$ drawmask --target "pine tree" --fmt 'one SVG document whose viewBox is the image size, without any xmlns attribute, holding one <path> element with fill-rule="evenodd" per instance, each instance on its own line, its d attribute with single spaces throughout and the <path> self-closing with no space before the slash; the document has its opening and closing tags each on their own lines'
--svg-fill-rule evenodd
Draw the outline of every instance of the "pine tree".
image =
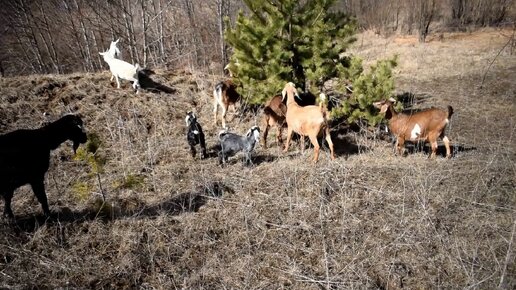
<svg viewBox="0 0 516 290">
<path fill-rule="evenodd" d="M 393 58 L 379 61 L 374 65 L 372 65 L 366 73 L 363 69 L 362 60 L 358 57 L 353 57 L 348 72 L 348 79 L 352 82 L 353 93 L 343 102 L 341 107 L 336 108 L 332 110 L 332 117 L 346 117 L 348 122 L 365 121 L 370 125 L 374 126 L 382 120 L 382 116 L 378 115 L 378 111 L 373 105 L 373 103 L 391 97 L 394 90 L 393 70 L 397 64 L 397 56 Z M 340 86 L 338 90 L 342 92 L 346 89 Z M 402 104 L 398 103 L 398 110 Z"/>
<path fill-rule="evenodd" d="M 275 1 L 253 0 L 244 0 L 251 13 L 247 17 L 243 12 L 239 12 L 234 29 L 227 29 L 225 35 L 226 40 L 233 48 L 234 52 L 231 58 L 230 68 L 241 85 L 241 93 L 252 103 L 262 103 L 271 96 L 279 92 L 287 81 L 292 81 L 303 90 L 308 89 L 314 93 L 318 91 L 317 87 L 327 80 L 338 75 L 340 70 L 344 69 L 348 59 L 340 57 L 354 40 L 353 35 L 356 27 L 355 21 L 342 13 L 334 12 L 328 12 L 335 0 L 310 0 L 306 1 L 290 0 Z"/>
<path fill-rule="evenodd" d="M 346 56 L 345 52 L 355 40 L 356 24 L 354 19 L 331 8 L 336 0 L 244 0 L 250 12 L 246 15 L 240 11 L 233 29 L 228 23 L 224 38 L 234 50 L 230 60 L 230 69 L 235 77 L 234 81 L 239 85 L 239 93 L 251 104 L 261 104 L 282 90 L 286 82 L 294 82 L 301 91 L 308 91 L 315 95 L 320 93 L 323 85 L 327 80 L 336 79 L 339 84 L 352 83 L 354 90 L 351 98 L 342 101 L 342 107 L 335 108 L 331 115 L 337 117 L 346 116 L 350 122 L 363 118 L 374 125 L 379 120 L 372 103 L 380 98 L 390 96 L 394 88 L 392 77 L 392 70 L 396 64 L 396 59 L 382 61 L 365 73 L 360 59 L 352 56 Z M 336 88 L 338 92 L 345 93 L 346 89 L 342 86 Z"/>
</svg>

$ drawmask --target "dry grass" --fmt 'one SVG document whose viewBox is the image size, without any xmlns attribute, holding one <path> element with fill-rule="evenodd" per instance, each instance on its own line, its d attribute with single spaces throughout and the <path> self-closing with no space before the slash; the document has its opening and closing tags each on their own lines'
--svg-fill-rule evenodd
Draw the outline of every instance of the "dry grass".
<svg viewBox="0 0 516 290">
<path fill-rule="evenodd" d="M 456 111 L 449 130 L 456 154 L 452 160 L 428 160 L 425 153 L 417 152 L 403 158 L 393 156 L 392 145 L 378 139 L 369 139 L 353 133 L 335 133 L 337 160 L 329 163 L 329 150 L 324 150 L 317 165 L 310 165 L 311 149 L 302 154 L 296 149 L 285 155 L 274 144 L 267 150 L 258 147 L 254 167 L 244 167 L 237 157 L 227 168 L 219 168 L 216 158 L 195 161 L 189 156 L 184 129 L 184 115 L 191 108 L 197 112 L 205 129 L 208 146 L 214 145 L 219 128 L 212 125 L 210 90 L 218 77 L 198 73 L 159 71 L 151 79 L 173 89 L 173 93 L 144 92 L 134 96 L 128 83 L 120 91 L 109 85 L 108 73 L 58 76 L 37 76 L 0 79 L 0 133 L 22 127 L 36 127 L 46 121 L 43 112 L 50 112 L 56 117 L 63 113 L 77 110 L 83 115 L 88 129 L 99 134 L 104 143 L 99 152 L 109 158 L 100 178 L 111 208 L 97 216 L 101 189 L 87 164 L 72 159 L 70 143 L 54 151 L 46 183 L 51 209 L 59 215 L 54 221 L 43 223 L 39 205 L 28 187 L 18 189 L 12 206 L 18 220 L 14 225 L 3 219 L 0 223 L 0 288 L 72 288 L 241 289 L 399 289 L 460 288 L 487 289 L 515 287 L 516 158 L 515 143 L 516 58 L 503 50 L 487 73 L 483 87 L 479 87 L 487 67 L 507 40 L 499 31 L 486 31 L 467 35 L 445 35 L 443 42 L 436 40 L 422 45 L 400 38 L 381 39 L 367 33 L 360 35 L 355 51 L 370 61 L 399 53 L 398 92 L 415 95 L 415 107 L 452 104 Z M 258 122 L 258 117 L 248 114 L 227 123 L 236 131 L 243 132 Z M 73 186 L 79 182 L 87 184 L 88 194 L 82 197 Z M 144 177 L 143 183 L 121 186 L 132 176 Z"/>
</svg>

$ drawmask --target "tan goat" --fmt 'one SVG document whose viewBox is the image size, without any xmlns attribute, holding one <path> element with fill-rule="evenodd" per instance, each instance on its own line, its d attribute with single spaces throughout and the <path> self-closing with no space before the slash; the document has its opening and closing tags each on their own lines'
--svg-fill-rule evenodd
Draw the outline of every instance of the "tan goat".
<svg viewBox="0 0 516 290">
<path fill-rule="evenodd" d="M 288 82 L 282 92 L 283 100 L 287 95 L 287 107 L 286 120 L 288 128 L 287 139 L 283 153 L 288 151 L 289 145 L 293 132 L 298 133 L 301 137 L 302 143 L 305 136 L 308 136 L 314 147 L 314 154 L 313 163 L 317 162 L 320 148 L 317 138 L 320 135 L 324 132 L 326 136 L 325 138 L 329 145 L 331 154 L 331 159 L 335 160 L 333 141 L 332 143 L 328 122 L 328 116 L 326 108 L 324 107 L 322 103 L 318 106 L 312 105 L 302 107 L 297 104 L 294 97 L 299 95 L 298 94 L 294 84 L 290 82 Z"/>
<path fill-rule="evenodd" d="M 236 111 L 235 107 L 235 103 L 240 100 L 240 96 L 236 90 L 236 87 L 231 80 L 226 80 L 218 83 L 215 87 L 213 92 L 214 100 L 214 123 L 217 124 L 217 116 L 218 106 L 222 107 L 222 126 L 226 129 L 226 114 L 228 109 L 231 104 L 234 112 Z"/>
<path fill-rule="evenodd" d="M 263 147 L 266 149 L 267 147 L 267 139 L 269 128 L 273 126 L 276 127 L 277 135 L 276 137 L 278 145 L 282 146 L 282 135 L 283 127 L 286 123 L 286 116 L 287 108 L 285 104 L 283 103 L 281 95 L 276 95 L 266 102 L 264 107 L 262 119 L 263 133 L 261 142 Z"/>
<path fill-rule="evenodd" d="M 449 138 L 445 135 L 445 129 L 453 113 L 453 108 L 450 106 L 445 110 L 437 108 L 432 108 L 412 114 L 396 113 L 393 107 L 396 100 L 392 98 L 388 100 L 374 103 L 374 106 L 380 109 L 380 113 L 385 114 L 385 118 L 389 121 L 389 129 L 397 137 L 396 146 L 396 153 L 402 155 L 404 150 L 404 144 L 406 140 L 414 142 L 419 141 L 430 142 L 432 151 L 430 157 L 435 159 L 437 147 L 437 139 L 442 137 L 446 150 L 446 157 L 451 158 L 450 142 Z"/>
</svg>

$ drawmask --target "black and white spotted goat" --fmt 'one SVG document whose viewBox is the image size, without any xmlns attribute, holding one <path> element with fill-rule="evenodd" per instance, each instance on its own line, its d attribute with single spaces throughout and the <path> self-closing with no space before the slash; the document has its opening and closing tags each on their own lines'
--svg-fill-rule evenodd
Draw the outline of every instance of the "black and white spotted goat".
<svg viewBox="0 0 516 290">
<path fill-rule="evenodd" d="M 191 152 L 193 158 L 196 154 L 195 146 L 200 144 L 201 150 L 201 160 L 207 157 L 206 151 L 205 138 L 201 125 L 198 123 L 197 118 L 194 113 L 190 111 L 187 114 L 185 120 L 187 128 L 187 139 Z"/>
<path fill-rule="evenodd" d="M 45 191 L 44 178 L 49 166 L 50 151 L 56 149 L 59 145 L 67 140 L 73 141 L 73 150 L 76 151 L 80 144 L 87 142 L 87 136 L 83 128 L 83 122 L 79 116 L 73 115 L 66 115 L 56 121 L 38 129 L 20 129 L 0 136 L 0 195 L 3 196 L 5 203 L 4 214 L 11 218 L 15 218 L 11 208 L 11 200 L 16 189 L 21 186 L 26 184 L 30 184 L 34 193 L 41 205 L 44 213 L 47 217 L 50 216 L 50 212 Z"/>
<path fill-rule="evenodd" d="M 228 158 L 243 150 L 245 157 L 244 161 L 246 165 L 252 164 L 251 158 L 251 154 L 254 149 L 255 145 L 259 140 L 260 130 L 258 126 L 254 126 L 247 132 L 246 136 L 242 136 L 232 133 L 228 132 L 224 130 L 219 133 L 219 138 L 221 149 L 219 152 L 219 164 L 225 164 Z"/>
</svg>

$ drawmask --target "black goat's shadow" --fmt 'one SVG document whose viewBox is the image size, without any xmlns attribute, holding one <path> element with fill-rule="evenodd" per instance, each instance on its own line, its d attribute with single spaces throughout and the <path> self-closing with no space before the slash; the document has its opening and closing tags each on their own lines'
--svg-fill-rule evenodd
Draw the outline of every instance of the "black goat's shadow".
<svg viewBox="0 0 516 290">
<path fill-rule="evenodd" d="M 423 109 L 413 109 L 414 105 L 419 104 L 425 103 L 427 99 L 431 97 L 430 95 L 426 95 L 422 94 L 417 95 L 411 92 L 404 92 L 397 95 L 396 94 L 396 99 L 403 105 L 404 111 L 407 110 L 414 113 L 419 111 Z"/>
<path fill-rule="evenodd" d="M 155 205 L 142 205 L 132 210 L 118 209 L 112 209 L 108 212 L 102 210 L 98 211 L 94 209 L 86 209 L 79 211 L 64 210 L 60 212 L 53 213 L 49 219 L 43 215 L 33 215 L 20 217 L 11 222 L 15 232 L 33 232 L 38 229 L 40 225 L 46 224 L 48 226 L 58 225 L 64 223 L 83 223 L 89 221 L 97 220 L 107 222 L 114 220 L 128 218 L 154 218 L 160 215 L 178 215 L 187 212 L 196 212 L 211 199 L 215 198 L 219 198 L 226 194 L 235 192 L 231 188 L 219 182 L 212 182 L 212 183 L 204 185 L 199 190 L 191 192 L 186 192 L 178 195 L 174 195 L 167 199 Z"/>
<path fill-rule="evenodd" d="M 331 133 L 334 146 L 335 156 L 345 156 L 354 155 L 358 154 L 365 153 L 372 149 L 367 146 L 354 144 L 352 136 L 351 138 L 350 133 L 359 132 L 359 128 L 348 125 L 341 125 L 348 122 L 335 120 L 334 123 L 337 124 L 333 126 Z"/>
<path fill-rule="evenodd" d="M 431 151 L 431 147 L 429 143 L 423 142 L 414 142 L 406 141 L 405 146 L 405 154 L 415 154 L 419 152 L 423 152 L 430 157 Z M 477 150 L 475 146 L 467 147 L 461 144 L 450 144 L 450 150 L 453 157 L 458 155 L 456 154 L 463 152 L 467 152 Z M 445 145 L 441 144 L 437 146 L 436 155 L 442 157 L 446 157 L 446 150 Z M 394 151 L 395 138 L 392 144 L 392 148 Z"/>
<path fill-rule="evenodd" d="M 138 73 L 138 77 L 141 88 L 149 91 L 158 92 L 163 92 L 168 94 L 172 94 L 176 92 L 176 90 L 172 88 L 159 83 L 151 79 L 150 75 L 154 74 L 154 72 L 150 70 L 143 70 Z"/>
</svg>

